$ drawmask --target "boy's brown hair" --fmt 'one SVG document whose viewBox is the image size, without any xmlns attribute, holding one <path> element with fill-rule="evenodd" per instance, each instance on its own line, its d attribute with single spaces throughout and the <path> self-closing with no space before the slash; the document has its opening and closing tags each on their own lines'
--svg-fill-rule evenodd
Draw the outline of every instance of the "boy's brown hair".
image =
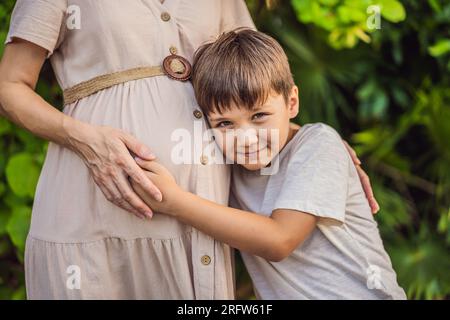
<svg viewBox="0 0 450 320">
<path fill-rule="evenodd" d="M 196 97 L 199 105 L 205 114 L 213 112 L 222 112 L 234 106 L 252 109 L 265 102 L 272 91 L 283 95 L 286 103 L 294 83 L 287 57 L 282 48 L 276 40 L 266 34 L 249 29 L 240 28 L 223 34 L 216 41 L 201 46 L 195 53 L 192 76 L 192 81 Z"/>
</svg>

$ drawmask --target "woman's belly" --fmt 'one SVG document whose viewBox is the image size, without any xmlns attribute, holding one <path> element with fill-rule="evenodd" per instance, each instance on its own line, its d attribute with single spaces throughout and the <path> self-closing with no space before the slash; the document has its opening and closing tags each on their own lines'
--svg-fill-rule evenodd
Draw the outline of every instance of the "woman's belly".
<svg viewBox="0 0 450 320">
<path fill-rule="evenodd" d="M 102 91 L 65 107 L 63 112 L 79 120 L 96 125 L 110 126 L 121 129 L 131 134 L 153 151 L 160 162 L 170 170 L 182 188 L 214 201 L 224 204 L 228 203 L 229 181 L 229 170 L 224 164 L 201 164 L 200 159 L 202 146 L 206 145 L 207 141 L 202 142 L 202 133 L 206 128 L 204 117 L 198 118 L 197 106 L 190 83 L 183 83 L 163 77 L 153 77 L 124 83 Z M 170 239 L 179 237 L 192 229 L 168 216 L 156 213 L 152 220 L 143 220 L 109 202 L 95 183 L 82 159 L 72 151 L 55 144 L 50 143 L 35 195 L 30 235 L 39 239 L 58 242 L 86 242 L 112 237 L 131 239 L 139 238 Z M 180 150 L 185 153 L 180 158 Z"/>
</svg>

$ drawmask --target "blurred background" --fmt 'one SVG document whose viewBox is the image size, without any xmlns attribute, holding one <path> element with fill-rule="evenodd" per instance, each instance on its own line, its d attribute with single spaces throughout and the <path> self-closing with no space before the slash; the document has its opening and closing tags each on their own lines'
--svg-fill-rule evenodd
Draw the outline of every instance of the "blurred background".
<svg viewBox="0 0 450 320">
<path fill-rule="evenodd" d="M 376 217 L 387 249 L 390 255 L 400 283 L 410 299 L 450 299 L 450 21 L 450 0 L 277 0 L 247 0 L 248 5 L 258 29 L 275 37 L 286 50 L 296 82 L 300 89 L 301 111 L 296 121 L 300 124 L 321 121 L 333 126 L 355 149 L 362 160 L 364 168 L 368 173 L 381 209 Z M 29 225 L 35 188 L 48 144 L 0 117 L 0 299 L 25 299 L 23 264 L 24 244 Z M 36 91 L 57 108 L 62 107 L 62 96 L 48 61 L 44 67 Z M 238 299 L 254 299 L 251 282 L 237 253 L 236 277 Z M 0 0 L 0 55 L 2 54 L 14 0 Z"/>
</svg>

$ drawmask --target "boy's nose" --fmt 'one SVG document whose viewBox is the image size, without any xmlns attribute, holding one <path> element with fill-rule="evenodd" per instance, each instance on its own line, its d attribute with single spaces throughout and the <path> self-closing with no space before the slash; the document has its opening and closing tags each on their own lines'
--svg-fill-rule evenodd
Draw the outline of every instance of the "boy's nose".
<svg viewBox="0 0 450 320">
<path fill-rule="evenodd" d="M 258 137 L 257 132 L 255 128 L 249 128 L 245 129 L 242 129 L 237 132 L 237 143 L 238 147 L 243 148 L 249 148 L 253 146 L 258 144 Z"/>
</svg>

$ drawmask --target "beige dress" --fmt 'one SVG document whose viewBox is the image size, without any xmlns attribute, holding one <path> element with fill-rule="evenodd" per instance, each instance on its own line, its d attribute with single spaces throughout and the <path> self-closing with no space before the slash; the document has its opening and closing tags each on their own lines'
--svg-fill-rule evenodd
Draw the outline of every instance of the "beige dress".
<svg viewBox="0 0 450 320">
<path fill-rule="evenodd" d="M 54 143 L 50 143 L 35 195 L 31 226 L 26 243 L 25 262 L 27 298 L 35 299 L 234 299 L 232 255 L 231 248 L 166 215 L 156 214 L 151 221 L 144 221 L 109 202 L 96 185 L 83 161 L 73 152 Z M 97 76 L 143 66 L 158 66 L 169 53 L 169 48 L 176 47 L 179 54 L 191 61 L 195 49 L 204 42 L 213 39 L 222 32 L 241 26 L 254 27 L 243 0 L 164 0 L 74 0 L 18 0 L 12 16 L 7 43 L 14 37 L 25 39 L 47 49 L 58 81 L 63 90 Z M 191 83 L 172 80 L 165 76 L 156 76 L 119 84 L 64 106 L 64 113 L 85 122 L 119 128 L 131 133 L 154 151 L 164 165 L 168 167 L 182 187 L 201 196 L 223 204 L 227 204 L 229 191 L 229 171 L 223 164 L 172 164 L 170 152 L 177 142 L 170 139 L 174 129 L 183 128 L 192 133 L 196 121 L 205 128 L 204 117 L 199 117 Z"/>
</svg>

